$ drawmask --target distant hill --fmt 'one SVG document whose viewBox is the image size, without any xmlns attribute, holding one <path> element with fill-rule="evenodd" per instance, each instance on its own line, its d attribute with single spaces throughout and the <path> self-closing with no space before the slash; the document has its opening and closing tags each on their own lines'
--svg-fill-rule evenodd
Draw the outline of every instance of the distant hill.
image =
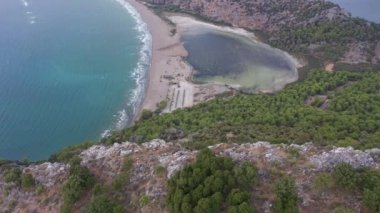
<svg viewBox="0 0 380 213">
<path fill-rule="evenodd" d="M 369 69 L 378 69 L 380 64 L 380 25 L 358 18 L 353 18 L 348 12 L 341 8 L 336 4 L 322 0 L 259 0 L 255 1 L 247 0 L 191 0 L 187 1 L 177 0 L 144 0 L 145 2 L 150 3 L 158 10 L 184 12 L 189 13 L 210 21 L 222 23 L 255 31 L 259 35 L 268 43 L 275 47 L 288 51 L 300 57 L 307 57 L 312 63 L 315 59 L 319 64 L 333 63 L 338 62 L 338 65 L 361 65 L 355 67 L 356 71 L 358 68 Z"/>
</svg>

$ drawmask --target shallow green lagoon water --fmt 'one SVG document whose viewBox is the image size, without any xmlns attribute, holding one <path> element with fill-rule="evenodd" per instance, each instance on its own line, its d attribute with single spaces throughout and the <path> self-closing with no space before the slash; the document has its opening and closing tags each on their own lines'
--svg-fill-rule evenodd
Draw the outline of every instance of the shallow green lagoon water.
<svg viewBox="0 0 380 213">
<path fill-rule="evenodd" d="M 254 91 L 276 91 L 281 89 L 287 84 L 298 80 L 298 74 L 295 61 L 291 56 L 284 52 L 261 43 L 256 42 L 244 36 L 224 32 L 212 29 L 196 28 L 185 32 L 182 39 L 189 54 L 187 60 L 197 71 L 194 75 L 194 80 L 198 82 L 212 82 L 223 83 L 231 85 L 239 85 L 244 88 Z"/>
</svg>

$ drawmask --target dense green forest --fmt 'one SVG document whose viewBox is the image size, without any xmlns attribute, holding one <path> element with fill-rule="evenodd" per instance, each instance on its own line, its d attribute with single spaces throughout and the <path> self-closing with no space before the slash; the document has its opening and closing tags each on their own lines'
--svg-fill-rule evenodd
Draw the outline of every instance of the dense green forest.
<svg viewBox="0 0 380 213">
<path fill-rule="evenodd" d="M 255 208 L 255 201 L 251 198 L 255 192 L 255 188 L 260 186 L 257 174 L 257 170 L 253 164 L 249 162 L 242 162 L 238 163 L 234 162 L 228 157 L 217 157 L 210 150 L 205 149 L 198 154 L 197 159 L 194 163 L 186 166 L 174 175 L 168 182 L 168 186 L 167 207 L 170 212 L 218 212 L 225 211 L 233 213 L 252 213 Z M 357 194 L 366 206 L 373 212 L 380 212 L 380 171 L 366 168 L 360 168 L 356 169 L 348 164 L 342 163 L 336 166 L 331 172 L 322 172 L 313 177 L 314 183 L 311 187 L 315 190 L 322 192 L 332 189 L 341 191 L 345 193 Z M 286 212 L 293 213 L 299 212 L 298 204 L 300 200 L 297 191 L 297 187 L 294 179 L 290 176 L 282 174 L 276 174 L 278 180 L 274 181 L 274 187 L 266 189 L 274 195 L 272 210 L 276 213 L 282 213 Z M 343 206 L 338 205 L 330 212 L 355 212 Z"/>
<path fill-rule="evenodd" d="M 370 23 L 364 19 L 356 18 L 352 18 L 345 20 L 330 20 L 319 22 L 317 22 L 307 26 L 301 26 L 294 28 L 289 28 L 285 27 L 269 40 L 270 44 L 278 48 L 297 53 L 309 53 L 308 47 L 312 44 L 317 45 L 317 48 L 314 50 L 321 59 L 326 60 L 336 61 L 341 58 L 348 48 L 348 44 L 355 42 L 367 42 L 374 43 L 380 39 L 380 24 Z"/>
<path fill-rule="evenodd" d="M 203 103 L 187 109 L 181 109 L 169 114 L 156 115 L 141 121 L 129 128 L 114 133 L 102 141 L 108 143 L 126 141 L 143 142 L 156 138 L 171 140 L 183 138 L 187 139 L 186 145 L 193 148 L 202 148 L 211 144 L 227 142 L 245 143 L 260 141 L 268 141 L 274 143 L 303 143 L 311 141 L 323 145 L 352 146 L 358 148 L 380 147 L 380 73 L 374 72 L 359 73 L 355 72 L 340 72 L 330 73 L 319 71 L 310 72 L 306 80 L 289 86 L 279 93 L 272 95 L 263 94 L 228 96 L 220 97 L 207 103 Z M 305 103 L 309 97 L 315 97 L 313 103 Z M 325 95 L 328 100 L 321 101 L 321 95 Z"/>
<path fill-rule="evenodd" d="M 193 212 L 200 213 L 207 212 L 212 213 L 220 212 L 223 208 L 227 208 L 228 212 L 232 212 L 248 213 L 253 211 L 251 210 L 249 188 L 254 184 L 256 176 L 256 169 L 251 163 L 244 163 L 241 165 L 236 165 L 231 158 L 223 157 L 216 157 L 210 150 L 206 149 L 200 152 L 195 163 L 184 168 L 168 181 L 168 189 L 167 205 L 169 212 L 178 213 L 189 213 Z"/>
</svg>

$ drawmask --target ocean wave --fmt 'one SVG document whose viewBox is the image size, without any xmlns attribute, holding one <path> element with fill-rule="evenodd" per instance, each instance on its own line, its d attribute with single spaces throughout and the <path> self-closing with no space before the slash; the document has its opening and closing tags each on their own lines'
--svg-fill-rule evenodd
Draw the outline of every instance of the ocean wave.
<svg viewBox="0 0 380 213">
<path fill-rule="evenodd" d="M 123 0 L 115 0 L 119 3 L 124 7 L 131 17 L 135 20 L 136 24 L 134 29 L 138 31 L 138 38 L 141 43 L 141 48 L 139 52 L 139 59 L 136 66 L 133 71 L 130 77 L 134 79 L 136 87 L 129 95 L 125 108 L 117 113 L 117 120 L 114 129 L 119 130 L 124 128 L 132 121 L 133 117 L 137 112 L 142 102 L 145 91 L 147 87 L 146 83 L 148 75 L 148 70 L 150 66 L 151 57 L 152 41 L 152 37 L 148 29 L 148 27 L 134 7 L 127 2 Z M 112 130 L 108 129 L 103 132 L 101 136 L 104 137 L 108 136 Z M 130 117 L 129 118 L 128 114 L 133 116 Z"/>
<path fill-rule="evenodd" d="M 24 6 L 27 7 L 29 6 L 28 2 L 25 0 L 21 0 Z"/>
<path fill-rule="evenodd" d="M 34 16 L 29 16 L 28 19 L 30 24 L 35 24 L 36 23 L 36 19 L 35 21 L 36 17 Z"/>
</svg>

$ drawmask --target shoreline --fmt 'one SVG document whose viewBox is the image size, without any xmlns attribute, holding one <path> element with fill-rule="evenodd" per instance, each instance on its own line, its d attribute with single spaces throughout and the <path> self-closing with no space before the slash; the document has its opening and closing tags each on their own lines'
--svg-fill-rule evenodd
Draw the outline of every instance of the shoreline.
<svg viewBox="0 0 380 213">
<path fill-rule="evenodd" d="M 180 35 L 172 33 L 175 27 L 171 26 L 163 20 L 142 3 L 135 0 L 123 0 L 125 1 L 135 8 L 135 9 L 140 15 L 142 19 L 147 25 L 150 35 L 151 33 L 152 41 L 151 60 L 149 69 L 147 75 L 145 91 L 143 99 L 134 116 L 132 123 L 137 121 L 142 113 L 143 109 L 154 111 L 157 109 L 157 104 L 164 100 L 173 100 L 169 94 L 173 85 L 178 85 L 179 88 L 183 87 L 186 90 L 191 90 L 192 84 L 186 80 L 190 78 L 192 70 L 190 66 L 183 62 L 183 58 L 187 56 L 187 52 L 180 42 Z M 192 106 L 193 102 L 190 97 L 193 95 L 189 93 L 186 98 L 181 101 L 184 103 L 180 107 Z M 179 108 L 176 102 L 176 108 Z M 171 111 L 170 109 L 165 111 Z"/>
<path fill-rule="evenodd" d="M 191 25 L 207 26 L 209 28 L 213 28 L 228 33 L 240 35 L 260 44 L 267 45 L 266 43 L 259 41 L 255 34 L 247 31 L 245 29 L 225 26 L 218 26 L 210 23 L 197 20 L 190 16 L 182 14 L 169 14 L 169 18 L 175 25 L 171 25 L 156 14 L 149 7 L 139 0 L 123 0 L 132 6 L 139 13 L 142 20 L 146 25 L 151 35 L 151 59 L 149 68 L 146 74 L 146 83 L 143 96 L 133 118 L 129 124 L 133 124 L 140 119 L 143 110 L 156 111 L 160 102 L 166 100 L 167 105 L 159 111 L 164 113 L 173 111 L 180 108 L 190 107 L 194 105 L 214 98 L 216 95 L 224 93 L 235 93 L 236 87 L 222 83 L 211 83 L 197 84 L 192 81 L 193 68 L 185 59 L 188 54 L 181 41 L 181 35 Z M 297 57 L 278 49 L 288 55 L 297 68 L 297 82 L 299 75 L 299 69 L 305 65 Z M 185 19 L 190 17 L 190 21 Z"/>
</svg>

